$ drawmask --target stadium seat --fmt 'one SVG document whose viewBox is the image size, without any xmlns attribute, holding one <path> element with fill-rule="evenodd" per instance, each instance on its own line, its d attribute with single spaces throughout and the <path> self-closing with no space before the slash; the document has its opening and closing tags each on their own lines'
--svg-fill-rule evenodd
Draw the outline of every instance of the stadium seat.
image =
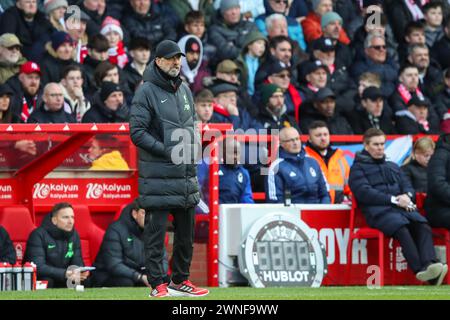
<svg viewBox="0 0 450 320">
<path fill-rule="evenodd" d="M 83 260 L 86 266 L 92 266 L 99 249 L 102 242 L 105 231 L 94 223 L 91 216 L 88 206 L 84 205 L 74 205 L 73 207 L 75 215 L 75 228 L 79 234 L 81 243 Z"/>
<path fill-rule="evenodd" d="M 438 238 L 439 239 L 443 242 L 445 243 L 446 259 L 447 265 L 450 255 L 450 231 L 444 228 L 432 228 L 433 237 L 434 239 Z M 416 193 L 416 205 L 418 209 L 419 212 L 426 217 L 426 213 L 424 207 L 425 201 L 427 194 L 425 193 Z M 448 275 L 445 277 L 447 278 L 446 283 L 450 285 L 450 276 Z"/>
<path fill-rule="evenodd" d="M 378 265 L 380 269 L 380 286 L 384 286 L 384 242 L 385 238 L 384 234 L 380 231 L 376 229 L 368 227 L 365 221 L 363 214 L 358 206 L 355 198 L 353 198 L 352 205 L 350 213 L 350 222 L 349 226 L 350 232 L 349 241 L 347 249 L 347 265 L 346 276 L 349 277 L 351 272 L 352 262 L 352 253 L 353 241 L 356 239 L 378 239 Z M 356 227 L 359 230 L 355 230 Z M 349 281 L 347 278 L 347 284 Z"/>
<path fill-rule="evenodd" d="M 13 243 L 16 253 L 18 263 L 22 263 L 23 257 L 25 253 L 26 245 L 29 235 L 36 227 L 33 222 L 29 211 L 27 207 L 21 206 L 16 206 L 14 207 L 5 207 L 1 210 L 0 215 L 0 223 L 7 231 Z"/>
</svg>

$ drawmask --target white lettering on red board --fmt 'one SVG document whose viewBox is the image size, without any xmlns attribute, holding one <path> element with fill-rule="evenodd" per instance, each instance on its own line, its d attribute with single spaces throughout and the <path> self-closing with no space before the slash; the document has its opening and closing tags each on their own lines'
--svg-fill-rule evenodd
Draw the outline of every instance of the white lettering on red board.
<svg viewBox="0 0 450 320">
<path fill-rule="evenodd" d="M 315 237 L 318 237 L 319 241 L 325 246 L 327 255 L 327 264 L 330 265 L 336 263 L 336 253 L 338 250 L 339 256 L 339 264 L 343 265 L 347 264 L 347 251 L 349 240 L 350 230 L 347 228 L 344 229 L 340 228 L 323 228 L 317 233 L 317 229 L 312 229 Z M 367 249 L 367 239 L 356 239 L 353 241 L 352 252 L 352 264 L 368 264 Z"/>
<path fill-rule="evenodd" d="M 89 183 L 87 186 L 86 199 L 98 199 L 103 196 L 103 198 L 109 199 L 122 198 L 124 199 L 132 197 L 129 193 L 124 192 L 131 192 L 131 185 L 121 185 L 114 183 L 115 184 L 97 183 Z"/>
</svg>

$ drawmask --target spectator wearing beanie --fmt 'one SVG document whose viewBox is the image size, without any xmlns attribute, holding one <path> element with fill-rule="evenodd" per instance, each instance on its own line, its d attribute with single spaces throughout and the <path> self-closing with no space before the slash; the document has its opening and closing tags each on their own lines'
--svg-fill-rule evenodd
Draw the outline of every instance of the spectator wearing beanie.
<svg viewBox="0 0 450 320">
<path fill-rule="evenodd" d="M 302 28 L 295 18 L 287 15 L 287 2 L 281 2 L 273 0 L 269 0 L 264 3 L 266 13 L 259 16 L 255 19 L 255 23 L 257 26 L 260 32 L 267 36 L 268 34 L 266 27 L 266 18 L 273 14 L 280 14 L 286 17 L 287 23 L 287 30 L 289 38 L 293 41 L 297 42 L 300 48 L 304 51 L 306 51 L 306 45 Z"/>
<path fill-rule="evenodd" d="M 332 11 L 333 9 L 333 0 L 312 0 L 312 4 L 313 10 L 308 15 L 301 23 L 303 28 L 303 32 L 306 40 L 309 43 L 316 39 L 320 38 L 323 34 L 323 29 L 330 23 L 340 19 L 342 26 L 342 19 L 337 13 Z M 341 28 L 339 34 L 338 41 L 347 45 L 351 42 L 349 39 L 343 28 Z"/>
<path fill-rule="evenodd" d="M 48 19 L 53 27 L 54 31 L 66 31 L 64 19 L 64 15 L 68 7 L 68 2 L 65 0 L 44 0 L 44 7 L 45 13 Z"/>
<path fill-rule="evenodd" d="M 106 81 L 103 82 L 99 93 L 94 96 L 92 107 L 86 112 L 82 119 L 82 123 L 115 123 L 128 122 L 130 110 L 125 101 L 121 86 L 112 82 Z"/>
<path fill-rule="evenodd" d="M 128 62 L 128 57 L 125 51 L 123 40 L 123 31 L 120 22 L 109 16 L 103 21 L 100 33 L 105 36 L 108 40 L 109 46 L 108 54 L 109 56 L 109 60 L 112 64 L 117 65 L 123 69 Z"/>
<path fill-rule="evenodd" d="M 236 62 L 240 70 L 240 75 L 241 85 L 246 88 L 249 95 L 253 96 L 255 92 L 255 79 L 256 73 L 259 67 L 264 60 L 265 54 L 268 49 L 268 42 L 266 37 L 258 31 L 256 32 L 249 33 L 245 40 L 243 45 L 243 49 Z"/>
<path fill-rule="evenodd" d="M 161 6 L 154 1 L 150 1 L 141 5 L 137 5 L 139 1 L 135 0 L 131 0 L 130 2 L 132 9 L 127 12 L 123 18 L 123 26 L 131 38 L 139 37 L 143 37 L 149 40 L 155 48 L 162 40 L 171 40 L 176 41 L 177 35 L 175 28 L 162 12 Z"/>
<path fill-rule="evenodd" d="M 59 82 L 61 79 L 63 69 L 67 66 L 71 64 L 77 64 L 74 60 L 74 49 L 73 42 L 69 34 L 61 31 L 57 31 L 51 35 L 51 41 L 46 44 L 46 49 L 47 51 L 41 63 L 42 77 L 42 84 L 44 85 L 50 82 Z"/>
<path fill-rule="evenodd" d="M 241 14 L 239 0 L 222 0 L 220 6 L 220 15 L 218 21 L 209 28 L 209 32 L 211 43 L 219 49 L 217 52 L 217 57 L 219 61 L 227 59 L 235 60 L 241 52 L 245 36 L 249 33 L 257 31 L 256 25 L 252 22 L 243 20 Z"/>
<path fill-rule="evenodd" d="M 261 122 L 265 129 L 271 130 L 273 129 L 280 130 L 286 127 L 293 127 L 299 130 L 297 123 L 294 117 L 287 114 L 287 109 L 285 103 L 284 104 L 285 99 L 283 90 L 278 86 L 274 84 L 265 84 L 261 86 L 261 110 L 257 121 Z"/>
<path fill-rule="evenodd" d="M 205 62 L 203 62 L 203 48 L 201 40 L 197 37 L 193 35 L 186 35 L 179 40 L 178 45 L 181 49 L 185 56 L 182 57 L 182 62 L 181 75 L 187 82 L 192 92 L 195 94 L 203 89 L 202 79 L 206 77 L 210 77 L 210 74 L 208 70 Z"/>
</svg>

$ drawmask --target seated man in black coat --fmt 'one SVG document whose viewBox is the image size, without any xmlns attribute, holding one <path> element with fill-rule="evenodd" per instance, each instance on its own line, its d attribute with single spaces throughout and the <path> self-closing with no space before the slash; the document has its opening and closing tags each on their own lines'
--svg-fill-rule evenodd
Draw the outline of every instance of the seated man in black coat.
<svg viewBox="0 0 450 320">
<path fill-rule="evenodd" d="M 82 119 L 82 123 L 113 123 L 128 122 L 129 114 L 129 108 L 124 100 L 124 96 L 122 88 L 119 84 L 107 81 L 103 81 L 100 92 L 94 96 L 92 103 L 92 107 L 85 113 Z"/>
<path fill-rule="evenodd" d="M 383 131 L 371 127 L 364 135 L 364 150 L 356 155 L 354 163 L 350 171 L 349 184 L 356 200 L 370 227 L 380 230 L 387 236 L 392 237 L 400 242 L 401 248 L 410 268 L 415 274 L 418 280 L 437 285 L 441 284 L 448 270 L 447 264 L 443 264 L 437 261 L 432 239 L 432 231 L 426 220 L 417 210 L 412 200 L 414 190 L 399 167 L 394 162 L 386 161 L 384 150 L 386 138 Z"/>
<path fill-rule="evenodd" d="M 8 233 L 4 227 L 0 226 L 0 262 L 6 262 L 11 264 L 15 264 L 16 262 L 16 253 L 12 242 L 10 238 Z"/>
<path fill-rule="evenodd" d="M 145 210 L 140 207 L 137 201 L 135 201 L 124 208 L 119 219 L 111 224 L 106 231 L 105 235 L 94 265 L 97 268 L 93 276 L 93 281 L 95 286 L 128 287 L 149 285 L 145 271 L 144 244 L 142 236 L 144 228 Z M 168 265 L 165 260 L 165 270 L 167 274 Z"/>
<path fill-rule="evenodd" d="M 355 134 L 362 134 L 368 129 L 373 127 L 381 130 L 387 134 L 393 134 L 395 133 L 392 115 L 389 109 L 384 108 L 384 97 L 382 91 L 376 87 L 372 86 L 365 89 L 364 90 L 361 97 L 361 104 L 356 107 L 356 110 L 348 115 L 349 122 Z"/>
<path fill-rule="evenodd" d="M 27 121 L 29 123 L 76 123 L 76 119 L 74 114 L 68 113 L 64 108 L 64 96 L 62 88 L 60 84 L 56 83 L 49 83 L 45 86 L 42 99 L 43 101 L 39 107 L 33 111 Z"/>
<path fill-rule="evenodd" d="M 82 257 L 81 244 L 78 232 L 74 228 L 74 212 L 72 206 L 68 203 L 58 203 L 52 209 L 51 213 L 45 217 L 40 227 L 34 230 L 30 235 L 27 242 L 25 257 L 24 261 L 36 263 L 37 269 L 37 279 L 48 281 L 48 288 L 62 288 L 67 287 L 67 282 L 85 281 L 89 276 L 89 272 L 80 272 L 68 267 L 73 266 L 83 267 L 84 263 Z"/>
</svg>

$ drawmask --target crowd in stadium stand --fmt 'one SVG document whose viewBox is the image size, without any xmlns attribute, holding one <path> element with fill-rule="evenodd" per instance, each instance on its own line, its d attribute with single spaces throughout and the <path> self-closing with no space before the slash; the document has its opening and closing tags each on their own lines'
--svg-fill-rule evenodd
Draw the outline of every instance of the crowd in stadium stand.
<svg viewBox="0 0 450 320">
<path fill-rule="evenodd" d="M 364 134 L 370 128 L 380 129 L 386 134 L 443 134 L 436 145 L 428 138 L 419 139 L 414 145 L 411 161 L 402 168 L 402 182 L 412 186 L 416 192 L 429 192 L 425 205 L 431 226 L 450 227 L 450 1 L 445 0 L 124 0 L 5 0 L 0 6 L 0 123 L 128 123 L 134 95 L 145 78 L 146 66 L 153 60 L 155 47 L 165 39 L 176 41 L 183 52 L 181 76 L 193 92 L 197 117 L 202 123 L 231 123 L 234 129 L 281 130 L 281 161 L 273 163 L 265 180 L 258 174 L 260 165 L 242 166 L 236 159 L 240 154 L 232 154 L 233 161 L 227 166 L 221 164 L 220 203 L 253 203 L 252 192 L 266 190 L 266 202 L 286 202 L 286 195 L 295 203 L 344 203 L 352 198 L 349 183 L 350 168 L 341 150 L 330 147 L 330 135 Z M 111 279 L 106 275 L 93 281 L 114 285 L 146 283 L 145 276 L 137 271 L 124 266 L 107 272 L 116 272 L 119 278 Z M 137 208 L 129 209 L 107 232 L 104 243 L 129 232 L 139 238 L 139 230 L 123 231 L 126 225 L 138 223 Z M 111 159 L 112 150 L 106 150 L 95 158 L 109 156 L 93 165 L 102 167 L 106 158 L 122 168 L 127 164 L 120 158 Z M 108 266 L 115 257 L 101 250 L 97 267 Z M 14 148 L 36 153 L 29 141 L 17 141 Z M 66 9 L 75 4 L 81 9 L 78 17 Z M 304 147 L 299 138 L 301 134 L 308 135 L 308 141 Z M 101 148 L 100 139 L 89 149 Z M 207 176 L 202 170 L 198 178 Z M 228 146 L 234 150 L 236 141 Z M 134 250 L 140 250 L 136 240 Z"/>
<path fill-rule="evenodd" d="M 307 134 L 309 122 L 318 119 L 327 123 L 331 134 L 362 134 L 367 127 L 383 128 L 386 133 L 408 134 L 413 133 L 436 134 L 448 130 L 449 115 L 450 79 L 449 63 L 450 41 L 449 3 L 445 0 L 386 1 L 372 0 L 266 0 L 250 1 L 228 0 L 134 0 L 126 1 L 88 0 L 74 1 L 60 0 L 30 1 L 2 1 L 0 20 L 0 80 L 2 97 L 9 100 L 9 106 L 1 114 L 1 122 L 32 122 L 47 123 L 70 122 L 127 122 L 135 91 L 140 84 L 155 47 L 164 39 L 175 40 L 186 55 L 182 62 L 182 77 L 196 94 L 205 89 L 212 90 L 214 106 L 210 122 L 230 122 L 237 129 L 261 128 L 265 126 L 280 129 L 285 126 L 294 126 Z M 263 99 L 267 84 L 278 86 L 284 94 L 283 108 L 273 114 Z M 381 89 L 381 95 L 372 90 L 363 98 L 361 86 L 372 86 Z M 49 91 L 63 91 L 63 99 L 55 98 L 55 103 L 49 102 Z M 66 10 L 76 4 L 81 11 L 77 17 Z M 377 112 L 373 112 L 375 100 L 379 104 Z M 60 90 L 55 86 L 45 87 L 51 83 L 59 84 Z M 110 83 L 116 84 L 114 92 Z"/>
</svg>

